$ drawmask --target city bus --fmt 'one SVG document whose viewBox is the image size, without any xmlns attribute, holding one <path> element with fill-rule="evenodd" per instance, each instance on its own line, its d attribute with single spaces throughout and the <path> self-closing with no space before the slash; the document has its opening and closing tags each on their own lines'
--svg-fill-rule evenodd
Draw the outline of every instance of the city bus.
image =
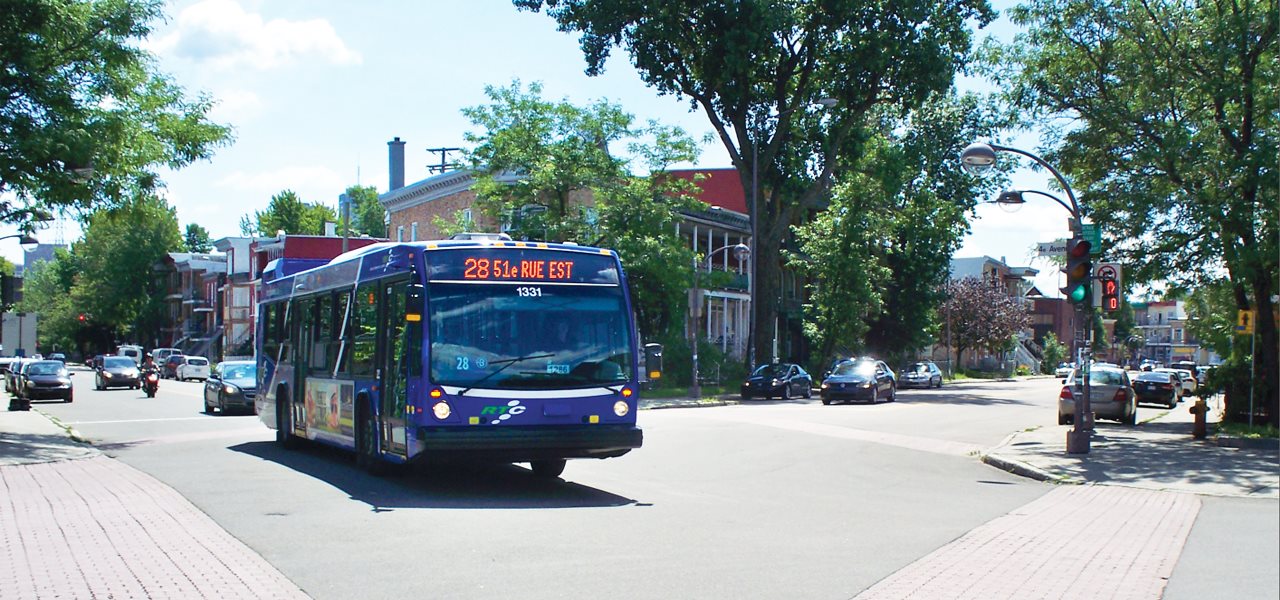
<svg viewBox="0 0 1280 600">
<path fill-rule="evenodd" d="M 354 450 L 358 465 L 375 472 L 390 465 L 436 459 L 474 459 L 528 464 L 536 475 L 558 478 L 569 458 L 611 458 L 641 447 L 643 437 L 636 420 L 639 397 L 637 332 L 624 271 L 614 251 L 566 244 L 523 242 L 473 235 L 438 241 L 377 243 L 347 252 L 324 264 L 291 265 L 288 259 L 275 259 L 264 268 L 256 322 L 258 391 L 254 401 L 259 415 L 285 448 L 306 440 Z"/>
</svg>

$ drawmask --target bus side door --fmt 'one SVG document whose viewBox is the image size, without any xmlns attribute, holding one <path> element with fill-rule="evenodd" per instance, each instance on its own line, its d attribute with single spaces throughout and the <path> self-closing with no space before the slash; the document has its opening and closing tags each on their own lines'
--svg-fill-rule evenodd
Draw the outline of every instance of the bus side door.
<svg viewBox="0 0 1280 600">
<path fill-rule="evenodd" d="M 409 356 L 408 349 L 417 345 L 408 341 L 406 317 L 406 298 L 409 279 L 400 279 L 383 284 L 382 323 L 380 330 L 385 334 L 379 336 L 379 368 L 380 374 L 379 415 L 381 444 L 382 450 L 407 458 L 407 438 L 406 421 L 409 362 L 419 357 Z"/>
</svg>

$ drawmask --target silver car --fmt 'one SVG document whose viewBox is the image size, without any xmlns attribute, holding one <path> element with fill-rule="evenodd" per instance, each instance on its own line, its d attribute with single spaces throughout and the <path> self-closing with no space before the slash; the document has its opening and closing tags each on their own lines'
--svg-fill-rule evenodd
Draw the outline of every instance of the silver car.
<svg viewBox="0 0 1280 600">
<path fill-rule="evenodd" d="M 1090 407 L 1096 418 L 1116 420 L 1126 425 L 1132 426 L 1136 424 L 1136 397 L 1127 373 L 1121 368 L 1093 364 L 1090 368 Z M 1075 412 L 1075 399 L 1083 397 L 1083 387 L 1079 369 L 1075 369 L 1068 377 L 1060 393 L 1058 405 L 1058 421 L 1060 425 L 1072 424 Z"/>
</svg>

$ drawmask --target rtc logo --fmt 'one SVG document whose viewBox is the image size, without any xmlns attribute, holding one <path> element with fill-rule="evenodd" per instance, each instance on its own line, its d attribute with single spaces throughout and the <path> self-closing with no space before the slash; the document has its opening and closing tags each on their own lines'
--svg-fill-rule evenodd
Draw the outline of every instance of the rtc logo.
<svg viewBox="0 0 1280 600">
<path fill-rule="evenodd" d="M 494 406 L 484 406 L 481 411 L 481 415 L 493 416 L 494 418 L 489 422 L 494 425 L 500 424 L 514 416 L 522 414 L 527 410 L 526 406 L 521 405 L 519 400 L 513 400 L 504 406 L 500 405 Z"/>
</svg>

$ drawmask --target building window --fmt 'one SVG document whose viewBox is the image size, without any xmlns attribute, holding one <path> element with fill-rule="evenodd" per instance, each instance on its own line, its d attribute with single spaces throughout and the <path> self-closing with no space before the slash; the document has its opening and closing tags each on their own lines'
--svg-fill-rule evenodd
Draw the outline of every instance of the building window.
<svg viewBox="0 0 1280 600">
<path fill-rule="evenodd" d="M 468 230 L 472 229 L 473 215 L 471 208 L 467 208 L 462 211 L 462 223 Z"/>
<path fill-rule="evenodd" d="M 418 237 L 418 223 L 414 221 L 411 225 L 410 241 L 417 241 Z"/>
<path fill-rule="evenodd" d="M 404 242 L 404 226 L 397 226 L 396 241 L 399 242 Z"/>
</svg>

